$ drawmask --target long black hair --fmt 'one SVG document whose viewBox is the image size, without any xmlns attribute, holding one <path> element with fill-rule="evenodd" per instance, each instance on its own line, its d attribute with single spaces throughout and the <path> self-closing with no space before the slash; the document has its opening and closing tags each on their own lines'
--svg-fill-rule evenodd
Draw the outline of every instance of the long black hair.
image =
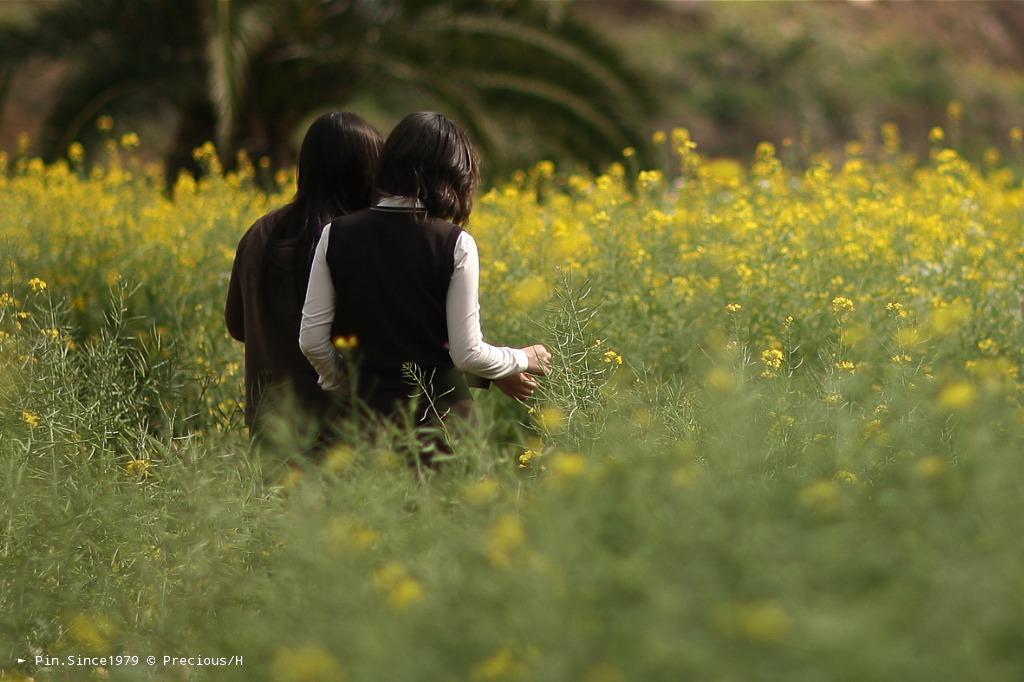
<svg viewBox="0 0 1024 682">
<path fill-rule="evenodd" d="M 285 206 L 271 233 L 262 264 L 261 281 L 264 286 L 271 286 L 268 277 L 263 277 L 268 269 L 274 244 L 280 240 L 291 237 L 297 238 L 295 267 L 297 291 L 304 297 L 313 253 L 323 226 L 335 218 L 370 206 L 375 197 L 374 181 L 383 140 L 380 132 L 356 114 L 348 112 L 331 112 L 318 117 L 306 132 L 300 151 L 297 172 L 297 191 L 292 201 Z"/>
<path fill-rule="evenodd" d="M 377 178 L 377 188 L 381 193 L 418 198 L 424 203 L 428 214 L 461 225 L 466 223 L 472 210 L 474 193 L 480 181 L 479 159 L 467 133 L 443 114 L 432 112 L 416 112 L 405 117 L 389 135 L 382 150 Z"/>
</svg>

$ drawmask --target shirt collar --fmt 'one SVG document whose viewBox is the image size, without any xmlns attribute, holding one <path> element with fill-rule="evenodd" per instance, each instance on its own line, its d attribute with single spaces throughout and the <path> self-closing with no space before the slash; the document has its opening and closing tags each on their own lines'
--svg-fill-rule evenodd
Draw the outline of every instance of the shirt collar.
<svg viewBox="0 0 1024 682">
<path fill-rule="evenodd" d="M 376 207 L 387 208 L 422 209 L 426 207 L 420 199 L 411 197 L 390 195 L 383 195 L 376 204 Z"/>
</svg>

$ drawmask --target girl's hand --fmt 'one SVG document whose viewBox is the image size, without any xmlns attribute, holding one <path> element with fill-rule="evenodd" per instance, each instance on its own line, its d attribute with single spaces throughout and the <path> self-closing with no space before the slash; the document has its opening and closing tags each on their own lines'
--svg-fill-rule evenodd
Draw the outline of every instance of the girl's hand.
<svg viewBox="0 0 1024 682">
<path fill-rule="evenodd" d="M 494 380 L 494 384 L 505 394 L 517 400 L 524 401 L 531 397 L 534 393 L 538 385 L 536 379 L 528 373 L 523 372 L 500 379 Z"/>
<path fill-rule="evenodd" d="M 543 376 L 548 374 L 551 369 L 551 355 L 547 348 L 541 343 L 521 349 L 528 355 L 529 363 L 527 370 L 530 374 Z"/>
</svg>

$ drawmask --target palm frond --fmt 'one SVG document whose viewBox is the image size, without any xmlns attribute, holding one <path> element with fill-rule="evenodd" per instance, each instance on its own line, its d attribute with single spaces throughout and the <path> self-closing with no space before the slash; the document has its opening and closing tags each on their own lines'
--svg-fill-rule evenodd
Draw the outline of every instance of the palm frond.
<svg viewBox="0 0 1024 682">
<path fill-rule="evenodd" d="M 526 50 L 525 55 L 535 52 L 547 53 L 592 79 L 622 106 L 634 112 L 640 111 L 640 103 L 632 88 L 602 62 L 588 54 L 581 47 L 552 33 L 535 28 L 525 23 L 499 17 L 464 15 L 447 17 L 433 22 L 417 25 L 421 31 L 456 32 L 490 38 L 500 38 L 521 44 Z M 529 68 L 529 64 L 524 60 L 524 67 Z"/>
<path fill-rule="evenodd" d="M 566 89 L 540 79 L 523 76 L 518 74 L 470 71 L 459 72 L 457 79 L 485 90 L 510 92 L 541 100 L 557 108 L 565 111 L 596 132 L 608 142 L 618 148 L 630 145 L 629 140 L 620 128 L 595 106 L 589 101 Z"/>
<path fill-rule="evenodd" d="M 407 86 L 411 85 L 423 88 L 453 109 L 456 116 L 470 131 L 486 156 L 499 167 L 505 155 L 506 137 L 494 116 L 489 113 L 487 106 L 477 90 L 452 81 L 447 74 L 434 69 L 423 68 L 384 53 L 362 52 L 361 57 L 363 65 L 377 71 L 379 75 Z"/>
</svg>

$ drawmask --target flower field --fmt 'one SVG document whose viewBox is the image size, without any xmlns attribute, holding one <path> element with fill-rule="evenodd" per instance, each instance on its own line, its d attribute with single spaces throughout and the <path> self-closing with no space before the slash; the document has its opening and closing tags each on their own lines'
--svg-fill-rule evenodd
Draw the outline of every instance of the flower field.
<svg viewBox="0 0 1024 682">
<path fill-rule="evenodd" d="M 196 151 L 211 172 L 164 187 L 161 169 L 139 160 L 135 135 L 109 140 L 101 163 L 86 167 L 80 146 L 54 165 L 16 155 L 0 155 L 0 614 L 0 679 L 229 680 L 581 680 L 1014 680 L 1024 678 L 1024 552 L 1017 524 L 1024 515 L 1024 323 L 1024 190 L 1019 173 L 992 151 L 979 166 L 962 159 L 934 128 L 927 159 L 903 154 L 896 128 L 886 127 L 879 142 L 850 143 L 841 158 L 814 157 L 805 169 L 765 142 L 747 163 L 703 158 L 685 130 L 657 134 L 663 167 L 641 171 L 631 151 L 602 175 L 571 174 L 544 162 L 479 195 L 469 228 L 481 246 L 483 328 L 492 344 L 547 343 L 556 365 L 533 406 L 517 405 L 494 390 L 479 396 L 480 424 L 454 435 L 456 455 L 439 473 L 424 477 L 400 461 L 402 433 L 356 433 L 315 467 L 295 456 L 302 433 L 284 434 L 262 452 L 250 450 L 242 418 L 242 350 L 223 328 L 223 304 L 235 246 L 246 226 L 290 196 L 290 176 L 242 159 L 236 171 L 222 173 L 211 146 Z M 33 665 L 33 656 L 98 656 L 139 655 L 140 664 Z M 164 656 L 244 658 L 242 666 L 161 663 Z"/>
</svg>

